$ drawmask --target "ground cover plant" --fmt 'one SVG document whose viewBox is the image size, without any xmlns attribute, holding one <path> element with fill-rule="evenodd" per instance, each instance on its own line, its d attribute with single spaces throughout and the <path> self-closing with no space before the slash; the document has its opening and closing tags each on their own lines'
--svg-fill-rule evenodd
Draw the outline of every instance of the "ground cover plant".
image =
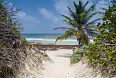
<svg viewBox="0 0 116 78">
<path fill-rule="evenodd" d="M 76 63 L 80 61 L 81 59 L 81 57 L 82 59 L 84 55 L 84 51 L 89 47 L 87 45 L 83 45 L 82 47 L 73 52 L 72 56 L 70 56 L 70 59 L 71 63 Z"/>
</svg>

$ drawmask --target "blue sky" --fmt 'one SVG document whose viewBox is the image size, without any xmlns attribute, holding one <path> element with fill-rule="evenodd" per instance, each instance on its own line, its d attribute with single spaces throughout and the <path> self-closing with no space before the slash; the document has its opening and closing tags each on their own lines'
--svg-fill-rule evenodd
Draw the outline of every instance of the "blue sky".
<svg viewBox="0 0 116 78">
<path fill-rule="evenodd" d="M 60 15 L 67 15 L 67 17 L 69 12 L 67 6 L 68 6 L 73 10 L 74 10 L 73 1 L 75 1 L 78 5 L 79 0 L 7 0 L 5 1 L 10 2 L 13 6 L 15 3 L 15 8 L 18 7 L 21 9 L 17 14 L 18 19 L 19 19 L 21 23 L 22 21 L 22 27 L 25 28 L 22 32 L 23 33 L 62 33 L 65 31 L 57 30 L 53 31 L 54 28 L 59 27 L 69 26 L 70 27 L 69 25 L 62 21 L 65 19 Z M 109 6 L 105 5 L 100 5 L 99 3 L 103 4 L 105 3 L 109 3 L 107 2 L 111 0 L 97 0 L 99 2 L 96 2 L 96 0 L 81 0 L 84 2 L 82 3 L 86 3 L 86 1 L 89 1 L 89 3 L 86 8 L 86 9 L 90 7 L 91 5 L 96 4 L 95 9 L 95 11 L 103 11 L 99 8 L 102 7 L 106 8 Z M 95 16 L 90 20 L 97 19 L 95 18 L 101 17 L 101 15 L 97 15 Z"/>
</svg>

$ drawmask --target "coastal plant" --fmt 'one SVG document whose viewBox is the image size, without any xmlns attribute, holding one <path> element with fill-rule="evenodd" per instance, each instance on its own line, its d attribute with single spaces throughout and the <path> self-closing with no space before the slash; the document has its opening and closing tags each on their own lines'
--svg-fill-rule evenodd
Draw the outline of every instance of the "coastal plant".
<svg viewBox="0 0 116 78">
<path fill-rule="evenodd" d="M 9 51 L 5 51 L 6 55 L 8 52 Z"/>
<path fill-rule="evenodd" d="M 89 47 L 85 45 L 82 46 L 82 47 L 73 52 L 72 56 L 70 56 L 70 59 L 71 63 L 76 63 L 80 61 L 83 57 L 84 55 L 84 51 Z"/>
<path fill-rule="evenodd" d="M 15 45 L 13 46 L 17 45 L 15 46 L 19 45 L 20 41 L 21 38 L 21 44 L 22 42 L 24 47 L 25 46 L 29 43 L 25 40 L 26 39 L 21 37 L 21 33 L 20 33 L 23 28 L 21 27 L 21 23 L 19 21 L 15 20 L 13 20 L 17 18 L 15 17 L 17 12 L 21 10 L 17 8 L 16 8 L 15 12 L 13 8 L 14 7 L 13 5 L 11 9 L 7 8 L 10 6 L 6 5 L 10 3 L 8 3 L 3 0 L 1 0 L 0 3 L 0 10 L 1 8 L 0 13 L 0 27 L 4 26 L 9 29 L 5 31 L 8 31 L 8 33 L 7 35 L 11 36 L 8 34 L 12 33 L 16 34 L 17 36 L 18 34 L 18 38 L 17 39 L 19 40 L 14 39 L 13 41 L 16 43 L 14 43 Z M 5 7 L 6 6 L 8 7 Z"/>
<path fill-rule="evenodd" d="M 90 7 L 89 9 L 85 9 L 86 5 L 90 2 L 86 2 L 83 6 L 83 2 L 81 1 L 80 0 L 78 6 L 74 1 L 73 4 L 74 2 L 75 11 L 73 12 L 69 6 L 68 9 L 70 13 L 69 12 L 70 17 L 63 15 L 62 16 L 66 18 L 64 19 L 68 19 L 63 21 L 65 22 L 72 26 L 71 28 L 67 27 L 62 27 L 54 28 L 53 30 L 59 29 L 64 30 L 66 30 L 64 35 L 61 36 L 56 39 L 55 43 L 60 39 L 65 39 L 74 35 L 75 37 L 76 35 L 77 41 L 79 41 L 79 47 L 80 47 L 85 44 L 86 45 L 90 44 L 89 43 L 89 39 L 88 35 L 93 36 L 95 33 L 96 35 L 97 28 L 96 30 L 97 26 L 98 25 L 94 25 L 94 24 L 96 21 L 102 19 L 100 18 L 90 21 L 91 18 L 99 12 L 92 13 L 93 9 L 94 11 L 95 4 Z"/>
<path fill-rule="evenodd" d="M 27 54 L 28 54 L 25 48 L 24 49 L 24 45 L 22 45 L 23 40 L 21 40 L 21 36 L 19 31 L 21 31 L 20 29 L 20 27 L 21 29 L 20 24 L 15 17 L 17 12 L 20 10 L 18 8 L 14 9 L 14 5 L 9 5 L 9 3 L 4 0 L 1 1 L 1 0 L 0 1 L 0 78 L 17 78 L 15 77 L 18 73 L 18 69 L 19 71 L 24 64 L 26 57 L 27 59 Z"/>
<path fill-rule="evenodd" d="M 114 69 L 115 72 L 116 66 L 116 4 L 112 5 L 114 6 L 109 6 L 109 9 L 106 10 L 104 15 L 102 19 L 103 21 L 102 25 L 101 23 L 98 23 L 98 28 L 99 32 L 96 37 L 98 37 L 92 41 L 94 41 L 94 43 L 90 43 L 89 46 L 85 52 L 85 54 L 88 58 L 89 59 L 89 63 L 93 64 L 91 65 L 97 65 L 95 66 L 99 65 L 99 68 L 103 70 L 106 69 L 106 70 L 110 69 Z"/>
<path fill-rule="evenodd" d="M 46 54 L 46 50 L 45 49 L 43 54 L 46 58 L 48 55 Z"/>
<path fill-rule="evenodd" d="M 20 32 L 21 31 L 19 25 L 18 27 L 18 22 L 16 22 L 15 15 L 19 10 L 18 8 L 14 9 L 14 5 L 10 5 L 9 7 L 9 3 L 4 1 L 4 0 L 1 1 L 3 2 L 0 2 L 0 78 L 24 78 L 29 74 L 25 68 L 25 66 L 28 65 L 31 70 L 34 66 L 34 71 L 35 69 L 39 70 L 39 65 L 41 66 L 43 60 L 45 59 L 49 59 L 50 58 L 45 58 L 41 57 L 43 56 L 41 52 L 37 52 L 35 53 L 29 50 L 24 46 L 28 46 L 27 43 L 29 43 L 25 40 L 27 39 L 21 37 Z M 26 62 L 26 65 L 25 64 Z"/>
</svg>

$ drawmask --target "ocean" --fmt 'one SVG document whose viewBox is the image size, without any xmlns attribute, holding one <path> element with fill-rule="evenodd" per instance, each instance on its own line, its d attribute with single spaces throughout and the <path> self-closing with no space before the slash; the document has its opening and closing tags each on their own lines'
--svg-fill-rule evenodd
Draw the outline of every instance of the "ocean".
<svg viewBox="0 0 116 78">
<path fill-rule="evenodd" d="M 39 44 L 37 43 L 42 44 L 54 44 L 55 46 L 55 41 L 57 38 L 58 37 L 64 34 L 41 34 L 35 33 L 37 34 L 33 33 L 35 34 L 31 33 L 21 33 L 22 36 L 25 37 L 25 38 L 27 41 L 32 43 L 33 44 Z M 61 40 L 58 40 L 56 43 L 56 45 L 78 45 L 78 43 L 77 39 L 72 36 L 73 37 Z M 92 40 L 89 41 L 92 42 Z"/>
</svg>

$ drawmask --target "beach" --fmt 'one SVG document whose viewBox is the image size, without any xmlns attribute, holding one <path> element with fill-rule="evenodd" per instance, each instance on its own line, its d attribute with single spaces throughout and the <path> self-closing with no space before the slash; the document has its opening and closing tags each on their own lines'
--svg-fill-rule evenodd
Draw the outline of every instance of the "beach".
<svg viewBox="0 0 116 78">
<path fill-rule="evenodd" d="M 102 75 L 98 74 L 96 77 L 95 75 L 92 68 L 88 68 L 87 66 L 87 62 L 85 63 L 82 62 L 84 61 L 81 61 L 75 64 L 71 64 L 70 61 L 70 56 L 72 55 L 73 51 L 73 49 L 77 49 L 77 47 L 73 48 L 75 47 L 71 48 L 70 46 L 70 49 L 68 45 L 66 49 L 66 46 L 61 48 L 60 46 L 55 46 L 54 45 L 55 49 L 50 49 L 51 48 L 54 46 L 49 46 L 49 47 L 48 49 L 48 46 L 43 46 L 45 45 L 41 46 L 41 52 L 43 47 L 45 49 L 46 47 L 46 51 L 45 53 L 51 58 L 51 62 L 47 61 L 44 61 L 43 64 L 44 69 L 42 70 L 41 71 L 41 76 L 39 73 L 38 77 L 41 78 L 101 78 L 100 76 Z M 39 47 L 40 50 L 40 46 L 36 46 Z"/>
<path fill-rule="evenodd" d="M 33 35 L 32 33 L 30 38 L 28 33 L 28 37 L 26 37 L 27 41 L 30 42 L 36 43 L 37 44 L 33 44 L 39 51 L 44 53 L 48 55 L 48 57 L 52 60 L 48 61 L 43 60 L 42 65 L 42 69 L 39 70 L 41 71 L 35 71 L 39 73 L 40 74 L 35 73 L 30 71 L 30 73 L 34 73 L 32 77 L 31 75 L 29 78 L 33 77 L 38 78 L 101 78 L 101 76 L 99 72 L 98 75 L 96 75 L 92 68 L 87 67 L 87 61 L 85 62 L 86 59 L 82 60 L 79 62 L 75 64 L 71 64 L 70 60 L 70 56 L 72 55 L 74 50 L 78 49 L 78 45 L 77 44 L 78 42 L 73 38 L 69 39 L 66 41 L 67 40 L 62 40 L 60 44 L 53 44 L 55 41 L 56 35 L 49 35 L 48 36 L 44 34 L 44 35 L 37 37 L 38 34 L 37 33 L 34 37 L 34 33 Z M 76 44 L 72 44 L 73 41 L 74 43 L 74 40 Z M 65 44 L 68 42 L 70 44 Z M 42 42 L 46 42 L 45 44 Z M 51 42 L 52 39 L 52 44 Z M 47 37 L 49 36 L 49 38 Z"/>
</svg>

